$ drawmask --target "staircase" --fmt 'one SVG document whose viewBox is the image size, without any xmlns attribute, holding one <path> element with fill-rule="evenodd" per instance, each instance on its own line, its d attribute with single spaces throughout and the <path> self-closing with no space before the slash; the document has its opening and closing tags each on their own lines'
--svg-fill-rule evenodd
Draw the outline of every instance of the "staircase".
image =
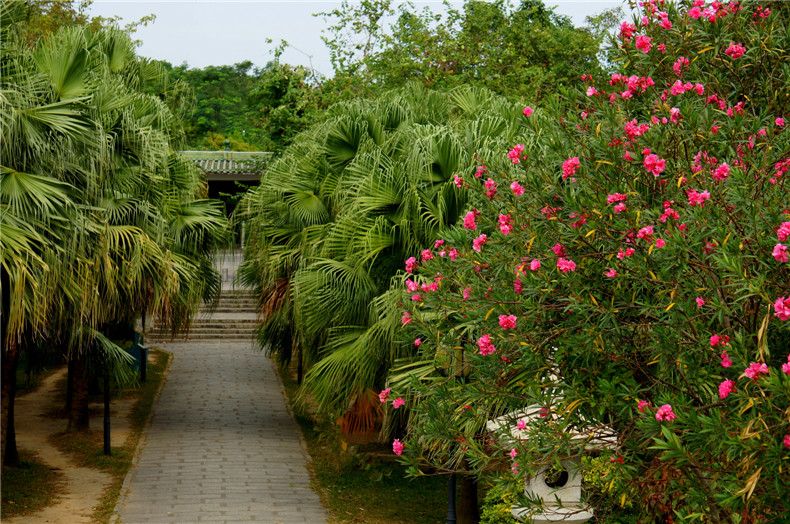
<svg viewBox="0 0 790 524">
<path fill-rule="evenodd" d="M 210 313 L 203 305 L 193 320 L 189 334 L 180 334 L 171 339 L 171 333 L 158 324 L 148 331 L 146 338 L 147 343 L 188 340 L 193 341 L 201 341 L 254 340 L 254 331 L 257 325 L 256 299 L 250 292 L 243 291 L 223 289 L 217 307 Z"/>
</svg>

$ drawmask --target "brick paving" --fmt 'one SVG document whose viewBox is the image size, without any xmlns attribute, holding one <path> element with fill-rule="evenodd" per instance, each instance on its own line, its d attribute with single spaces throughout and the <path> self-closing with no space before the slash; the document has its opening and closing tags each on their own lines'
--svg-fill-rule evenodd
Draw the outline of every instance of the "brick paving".
<svg viewBox="0 0 790 524">
<path fill-rule="evenodd" d="M 308 460 L 298 428 L 286 405 L 281 385 L 271 360 L 249 342 L 212 340 L 167 344 L 164 348 L 173 353 L 173 359 L 166 383 L 154 408 L 152 422 L 144 434 L 137 460 L 126 478 L 113 520 L 125 524 L 151 523 L 256 522 L 276 524 L 325 523 L 328 515 L 310 485 L 310 477 L 306 467 Z"/>
</svg>

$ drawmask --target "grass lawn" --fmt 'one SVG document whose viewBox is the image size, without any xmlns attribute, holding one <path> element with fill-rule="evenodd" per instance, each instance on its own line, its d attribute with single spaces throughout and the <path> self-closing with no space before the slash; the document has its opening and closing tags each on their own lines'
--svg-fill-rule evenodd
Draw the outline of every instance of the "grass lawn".
<svg viewBox="0 0 790 524">
<path fill-rule="evenodd" d="M 36 454 L 30 450 L 19 449 L 21 463 L 20 467 L 4 467 L 2 473 L 2 505 L 0 513 L 3 519 L 31 514 L 55 502 L 62 489 L 60 482 L 62 476 L 60 472 L 38 462 Z"/>
<path fill-rule="evenodd" d="M 302 430 L 311 457 L 314 477 L 314 487 L 331 513 L 330 523 L 406 524 L 443 523 L 447 519 L 447 476 L 411 478 L 405 478 L 405 468 L 390 458 L 394 456 L 389 446 L 365 446 L 366 452 L 344 451 L 338 426 L 318 423 L 308 416 L 296 413 L 296 418 Z M 298 386 L 285 372 L 280 372 L 286 391 L 292 402 Z"/>
<path fill-rule="evenodd" d="M 164 378 L 164 373 L 171 357 L 169 353 L 156 349 L 150 349 L 154 356 L 154 362 L 149 363 L 146 382 L 133 389 L 127 389 L 123 394 L 137 396 L 138 400 L 132 410 L 129 436 L 122 447 L 111 447 L 111 456 L 104 456 L 103 451 L 103 430 L 96 430 L 86 434 L 59 433 L 51 438 L 51 442 L 62 452 L 70 455 L 77 464 L 102 470 L 111 474 L 113 481 L 105 491 L 92 516 L 93 522 L 105 523 L 109 521 L 119 496 L 124 479 L 132 464 L 133 455 L 151 411 L 152 406 Z"/>
</svg>

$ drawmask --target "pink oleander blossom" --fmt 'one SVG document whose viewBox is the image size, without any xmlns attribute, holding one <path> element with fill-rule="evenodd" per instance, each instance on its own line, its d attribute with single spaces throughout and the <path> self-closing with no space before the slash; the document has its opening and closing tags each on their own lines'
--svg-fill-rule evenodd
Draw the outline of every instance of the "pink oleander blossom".
<svg viewBox="0 0 790 524">
<path fill-rule="evenodd" d="M 665 247 L 666 243 L 666 242 L 663 238 L 659 238 L 657 239 L 656 240 L 656 247 L 660 249 L 661 248 Z"/>
<path fill-rule="evenodd" d="M 744 371 L 744 375 L 751 379 L 755 380 L 759 379 L 761 375 L 765 374 L 766 375 L 770 373 L 768 366 L 764 363 L 753 363 Z"/>
<path fill-rule="evenodd" d="M 614 209 L 615 214 L 619 214 L 624 211 L 627 210 L 627 205 L 624 203 L 619 203 L 614 206 L 613 211 Z"/>
<path fill-rule="evenodd" d="M 665 170 L 666 162 L 664 159 L 660 159 L 656 154 L 650 154 L 646 156 L 643 162 L 645 169 L 650 173 L 657 177 Z"/>
<path fill-rule="evenodd" d="M 657 421 L 671 421 L 676 418 L 676 414 L 673 411 L 673 407 L 669 404 L 665 404 L 660 407 L 657 412 L 655 416 Z"/>
<path fill-rule="evenodd" d="M 530 263 L 529 269 L 532 271 L 537 271 L 541 266 L 541 261 L 538 259 L 533 259 Z"/>
<path fill-rule="evenodd" d="M 777 117 L 775 120 L 775 125 L 781 127 L 785 125 L 785 119 L 781 117 Z"/>
<path fill-rule="evenodd" d="M 640 413 L 645 413 L 647 408 L 650 404 L 649 402 L 644 400 L 640 400 L 639 402 L 638 400 L 637 408 Z"/>
<path fill-rule="evenodd" d="M 783 441 L 783 445 L 787 448 L 790 449 L 790 434 L 786 434 Z"/>
<path fill-rule="evenodd" d="M 473 240 L 473 249 L 478 252 L 481 252 L 482 247 L 487 241 L 487 235 L 483 234 L 480 235 L 480 236 Z"/>
<path fill-rule="evenodd" d="M 523 419 L 521 419 L 517 421 L 517 428 L 520 430 L 524 430 L 526 427 L 526 421 Z"/>
<path fill-rule="evenodd" d="M 479 351 L 481 355 L 486 356 L 493 354 L 496 350 L 495 346 L 491 342 L 489 334 L 485 334 L 480 337 L 478 341 Z"/>
<path fill-rule="evenodd" d="M 690 206 L 697 206 L 704 207 L 705 202 L 710 199 L 710 193 L 706 190 L 702 192 L 698 192 L 697 190 L 692 189 L 687 192 L 688 202 Z"/>
<path fill-rule="evenodd" d="M 517 278 L 514 282 L 514 292 L 517 294 L 522 294 L 523 292 L 523 284 L 520 279 Z"/>
<path fill-rule="evenodd" d="M 721 181 L 726 180 L 729 176 L 730 171 L 730 167 L 727 163 L 723 163 L 715 169 L 712 173 L 713 180 Z"/>
<path fill-rule="evenodd" d="M 729 394 L 737 391 L 735 386 L 735 382 L 729 379 L 727 379 L 720 383 L 719 388 L 719 395 L 722 400 L 727 398 Z"/>
<path fill-rule="evenodd" d="M 419 347 L 421 344 L 422 343 L 421 338 L 416 338 L 414 341 L 414 345 L 415 347 Z"/>
<path fill-rule="evenodd" d="M 790 296 L 786 297 L 780 297 L 775 301 L 774 306 L 775 311 L 774 315 L 781 320 L 785 321 L 790 320 Z"/>
<path fill-rule="evenodd" d="M 421 252 L 421 261 L 425 262 L 426 261 L 434 259 L 434 255 L 430 249 L 426 249 Z"/>
<path fill-rule="evenodd" d="M 780 241 L 786 241 L 790 239 L 790 222 L 783 222 L 777 230 L 777 239 Z"/>
<path fill-rule="evenodd" d="M 571 157 L 563 162 L 562 167 L 563 172 L 562 177 L 564 179 L 574 176 L 580 165 L 579 157 Z"/>
<path fill-rule="evenodd" d="M 723 347 L 728 345 L 730 340 L 729 336 L 715 334 L 710 337 L 710 346 L 715 347 L 719 346 Z"/>
<path fill-rule="evenodd" d="M 411 257 L 406 260 L 405 264 L 405 268 L 406 272 L 411 273 L 416 269 L 418 265 L 417 261 L 415 257 Z"/>
<path fill-rule="evenodd" d="M 476 230 L 476 221 L 475 223 L 476 218 L 479 214 L 476 209 L 468 212 L 465 216 L 463 222 L 463 227 L 470 230 Z"/>
<path fill-rule="evenodd" d="M 511 459 L 515 459 L 515 458 L 517 455 L 517 451 L 515 448 L 510 450 L 509 454 L 511 458 Z"/>
<path fill-rule="evenodd" d="M 637 238 L 649 240 L 652 236 L 654 233 L 654 228 L 651 226 L 645 226 L 639 230 L 637 234 Z"/>
<path fill-rule="evenodd" d="M 628 22 L 625 21 L 621 23 L 620 28 L 619 36 L 624 42 L 628 42 L 634 35 L 636 31 L 636 26 Z"/>
<path fill-rule="evenodd" d="M 399 441 L 401 440 L 397 439 L 396 438 L 393 442 L 392 448 L 394 453 L 399 456 L 403 453 L 404 448 L 404 444 Z"/>
<path fill-rule="evenodd" d="M 409 311 L 404 311 L 401 319 L 402 325 L 406 325 L 412 322 L 412 317 Z"/>
<path fill-rule="evenodd" d="M 576 267 L 576 263 L 570 260 L 560 257 L 557 262 L 557 267 L 561 272 L 566 273 L 570 272 L 575 271 Z"/>
<path fill-rule="evenodd" d="M 506 215 L 499 214 L 498 223 L 500 231 L 503 235 L 508 235 L 512 232 L 513 228 L 512 222 L 510 214 Z"/>
<path fill-rule="evenodd" d="M 477 178 L 479 178 L 489 170 L 486 166 L 478 166 L 474 176 Z"/>
<path fill-rule="evenodd" d="M 618 202 L 622 202 L 626 200 L 628 195 L 624 194 L 618 193 L 615 193 L 607 195 L 607 201 L 606 199 L 607 204 L 612 204 Z"/>
<path fill-rule="evenodd" d="M 777 261 L 782 262 L 788 262 L 788 255 L 787 251 L 788 247 L 778 242 L 775 246 L 773 250 L 772 255 Z"/>
<path fill-rule="evenodd" d="M 703 307 L 706 302 L 702 297 L 698 297 L 695 299 L 697 306 L 698 307 Z"/>
<path fill-rule="evenodd" d="M 617 276 L 617 271 L 614 269 L 610 269 L 606 271 L 605 270 L 604 274 L 606 277 L 613 278 Z"/>
<path fill-rule="evenodd" d="M 530 106 L 526 106 L 523 110 L 523 115 L 528 117 L 532 115 L 534 111 L 533 110 Z"/>
<path fill-rule="evenodd" d="M 640 35 L 636 37 L 636 47 L 643 53 L 648 53 L 650 50 L 652 45 L 651 43 L 652 39 L 649 37 L 644 35 Z"/>
<path fill-rule="evenodd" d="M 458 250 L 454 248 L 451 248 L 448 253 L 449 258 L 454 261 L 458 256 Z"/>
<path fill-rule="evenodd" d="M 386 388 L 386 389 L 380 392 L 379 395 L 379 400 L 381 403 L 385 403 L 388 401 L 391 389 L 392 388 Z"/>
<path fill-rule="evenodd" d="M 499 323 L 500 327 L 504 330 L 511 329 L 515 329 L 516 325 L 517 317 L 514 315 L 499 315 Z"/>
<path fill-rule="evenodd" d="M 525 189 L 516 181 L 515 181 L 511 183 L 510 187 L 512 191 L 515 196 L 522 196 L 524 193 Z"/>
<path fill-rule="evenodd" d="M 454 174 L 453 177 L 454 182 L 457 188 L 461 188 L 462 187 L 464 182 L 463 178 L 458 175 L 459 174 Z"/>
<path fill-rule="evenodd" d="M 405 401 L 400 397 L 399 397 L 392 401 L 393 408 L 397 409 L 405 405 Z"/>
<path fill-rule="evenodd" d="M 559 243 L 557 243 L 551 248 L 554 253 L 559 257 L 565 256 L 566 254 L 564 247 Z"/>
<path fill-rule="evenodd" d="M 518 144 L 512 148 L 507 154 L 507 158 L 511 160 L 513 164 L 518 164 L 521 158 L 521 154 L 523 151 L 525 146 L 521 144 Z"/>
<path fill-rule="evenodd" d="M 488 178 L 484 185 L 487 190 L 485 194 L 489 199 L 489 200 L 493 200 L 494 196 L 496 195 L 498 191 L 496 187 L 496 182 L 492 178 Z"/>
<path fill-rule="evenodd" d="M 733 59 L 733 60 L 739 58 L 745 54 L 746 48 L 739 44 L 732 42 L 724 52 Z"/>
<path fill-rule="evenodd" d="M 464 300 L 468 300 L 471 296 L 472 287 L 467 287 L 463 289 L 462 294 Z"/>
<path fill-rule="evenodd" d="M 732 366 L 733 362 L 729 356 L 727 350 L 723 350 L 720 354 L 721 362 L 721 366 L 724 368 L 728 368 Z"/>
</svg>

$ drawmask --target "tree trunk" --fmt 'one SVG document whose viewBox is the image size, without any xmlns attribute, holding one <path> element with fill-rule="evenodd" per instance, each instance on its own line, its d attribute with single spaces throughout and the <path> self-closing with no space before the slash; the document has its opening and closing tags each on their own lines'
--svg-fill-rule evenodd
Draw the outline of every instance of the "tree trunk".
<svg viewBox="0 0 790 524">
<path fill-rule="evenodd" d="M 73 358 L 69 358 L 67 365 L 67 379 L 65 399 L 65 413 L 67 417 L 70 416 L 71 410 L 71 404 L 73 397 L 73 390 L 74 362 Z"/>
<path fill-rule="evenodd" d="M 480 521 L 480 516 L 478 504 L 478 483 L 476 477 L 469 475 L 460 475 L 460 492 L 457 504 L 457 524 L 476 524 Z"/>
<path fill-rule="evenodd" d="M 16 344 L 10 342 L 2 351 L 2 426 L 5 444 L 5 448 L 4 452 L 0 453 L 0 467 L 7 465 L 10 466 L 19 466 L 19 456 L 16 441 L 14 418 L 14 408 L 16 389 L 16 375 L 19 359 L 19 353 Z"/>
<path fill-rule="evenodd" d="M 72 391 L 72 401 L 70 407 L 67 430 L 69 432 L 90 432 L 88 407 L 89 399 L 89 388 L 88 379 L 86 375 L 86 362 L 87 358 L 85 354 L 79 354 L 72 357 L 73 362 Z"/>
</svg>

